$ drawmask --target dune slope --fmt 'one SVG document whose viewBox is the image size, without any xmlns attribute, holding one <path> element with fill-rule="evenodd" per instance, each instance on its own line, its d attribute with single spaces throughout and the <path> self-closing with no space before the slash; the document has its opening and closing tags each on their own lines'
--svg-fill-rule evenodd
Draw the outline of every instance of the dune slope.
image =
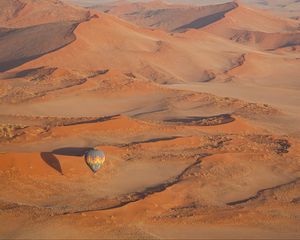
<svg viewBox="0 0 300 240">
<path fill-rule="evenodd" d="M 223 17 L 225 13 L 235 8 L 238 5 L 232 2 L 218 5 L 202 6 L 174 5 L 168 4 L 158 1 L 154 2 L 142 3 L 126 3 L 115 4 L 111 6 L 109 4 L 106 8 L 97 6 L 93 7 L 94 9 L 98 9 L 120 17 L 143 27 L 147 27 L 163 29 L 169 31 L 183 31 L 189 28 L 199 28 L 209 24 Z"/>
<path fill-rule="evenodd" d="M 79 23 L 71 22 L 64 22 L 62 23 L 52 23 L 40 25 L 17 29 L 11 29 L 4 34 L 0 38 L 0 49 L 1 53 L 0 60 L 0 71 L 5 71 L 13 68 L 23 64 L 24 63 L 39 57 L 47 53 L 54 51 L 63 47 L 75 40 L 75 36 L 73 33 L 73 31 Z M 52 41 L 48 41 L 49 38 Z"/>
<path fill-rule="evenodd" d="M 54 0 L 11 0 L 7 1 L 0 1 L 0 27 L 13 28 L 19 28 L 43 24 L 56 22 L 71 21 L 82 21 L 88 17 L 88 11 L 82 8 L 71 6 L 60 1 Z"/>
<path fill-rule="evenodd" d="M 117 2 L 106 6 L 103 13 L 71 6 L 56 0 L 13 0 L 0 2 L 0 196 L 0 237 L 7 239 L 85 239 L 89 238 L 153 239 L 229 239 L 298 239 L 300 235 L 299 227 L 300 128 L 299 41 L 298 22 L 293 20 L 280 18 L 238 3 L 231 3 L 200 7 L 167 4 L 157 1 L 146 3 Z M 84 154 L 91 149 L 104 150 L 106 161 L 97 173 L 93 173 L 85 162 Z M 131 18 L 130 22 L 113 15 Z"/>
</svg>

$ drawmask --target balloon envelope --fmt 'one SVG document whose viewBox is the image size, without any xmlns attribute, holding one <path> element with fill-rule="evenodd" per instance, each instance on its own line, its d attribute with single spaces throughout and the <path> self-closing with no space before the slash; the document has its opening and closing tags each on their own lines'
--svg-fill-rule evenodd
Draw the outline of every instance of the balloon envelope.
<svg viewBox="0 0 300 240">
<path fill-rule="evenodd" d="M 87 164 L 91 169 L 94 172 L 98 171 L 101 167 L 103 164 L 105 160 L 105 156 L 103 152 L 104 151 L 98 150 L 90 150 L 86 152 L 84 157 Z"/>
</svg>

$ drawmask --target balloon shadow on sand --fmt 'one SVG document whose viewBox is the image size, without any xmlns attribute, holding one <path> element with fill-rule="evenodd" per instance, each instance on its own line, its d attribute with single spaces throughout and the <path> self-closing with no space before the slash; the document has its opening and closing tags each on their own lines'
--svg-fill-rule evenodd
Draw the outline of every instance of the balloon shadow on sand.
<svg viewBox="0 0 300 240">
<path fill-rule="evenodd" d="M 62 175 L 64 175 L 62 169 L 60 162 L 56 156 L 54 155 L 69 156 L 75 156 L 82 157 L 88 151 L 93 149 L 94 148 L 82 147 L 65 147 L 67 148 L 62 148 L 56 149 L 51 152 L 41 152 L 41 157 L 45 163 L 58 172 Z"/>
<path fill-rule="evenodd" d="M 40 157 L 41 155 L 41 157 L 47 165 L 48 165 L 58 172 L 62 175 L 64 175 L 62 171 L 61 165 L 59 161 L 54 155 L 53 153 L 47 152 L 41 152 Z"/>
<path fill-rule="evenodd" d="M 83 147 L 68 147 L 64 148 L 61 148 L 53 150 L 52 153 L 57 155 L 70 156 L 84 156 L 85 153 L 90 150 L 92 150 L 95 148 Z"/>
</svg>

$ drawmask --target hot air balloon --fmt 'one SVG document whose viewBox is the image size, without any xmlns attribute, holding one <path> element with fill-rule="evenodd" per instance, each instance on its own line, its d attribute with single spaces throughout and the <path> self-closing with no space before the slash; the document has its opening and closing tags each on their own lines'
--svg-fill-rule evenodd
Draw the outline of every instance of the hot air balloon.
<svg viewBox="0 0 300 240">
<path fill-rule="evenodd" d="M 93 149 L 86 152 L 84 156 L 87 164 L 91 169 L 94 173 L 100 169 L 103 164 L 105 160 L 105 156 L 103 152 L 104 151 L 98 150 Z"/>
</svg>

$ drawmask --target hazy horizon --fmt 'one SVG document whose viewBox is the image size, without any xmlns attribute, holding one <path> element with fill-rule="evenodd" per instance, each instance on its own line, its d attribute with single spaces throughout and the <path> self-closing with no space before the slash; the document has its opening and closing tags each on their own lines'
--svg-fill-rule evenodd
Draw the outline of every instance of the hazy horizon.
<svg viewBox="0 0 300 240">
<path fill-rule="evenodd" d="M 200 5 L 204 5 L 215 4 L 219 3 L 232 2 L 229 0 L 188 0 L 163 0 L 161 1 L 172 3 L 192 4 Z M 112 0 L 64 0 L 65 2 L 69 2 L 84 6 L 89 6 L 106 3 L 113 2 L 117 2 L 117 0 L 116 1 Z M 128 0 L 126 1 L 133 2 L 145 2 L 154 1 L 152 0 Z"/>
</svg>

